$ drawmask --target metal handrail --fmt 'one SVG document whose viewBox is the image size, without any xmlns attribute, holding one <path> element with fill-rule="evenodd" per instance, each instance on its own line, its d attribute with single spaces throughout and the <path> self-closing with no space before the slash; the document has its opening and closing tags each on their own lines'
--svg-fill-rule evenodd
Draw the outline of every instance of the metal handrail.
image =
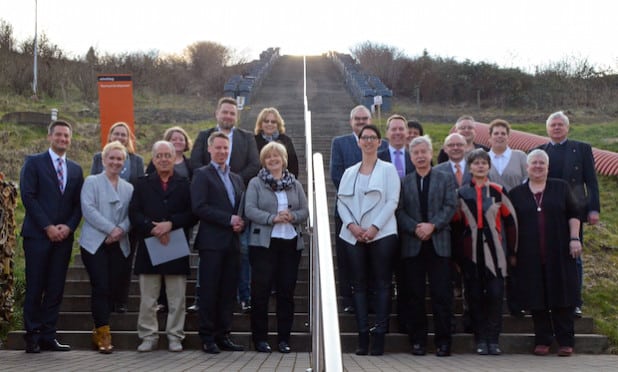
<svg viewBox="0 0 618 372">
<path fill-rule="evenodd" d="M 310 328 L 312 336 L 312 343 L 311 366 L 307 371 L 343 371 L 337 304 L 330 234 L 330 224 L 328 213 L 326 186 L 324 171 L 323 157 L 321 153 L 312 154 L 311 113 L 308 109 L 308 104 L 306 88 L 306 60 L 304 56 L 303 63 L 305 120 L 306 155 L 308 178 L 307 187 L 310 200 L 308 229 L 310 238 L 310 268 L 311 272 L 310 281 Z"/>
</svg>

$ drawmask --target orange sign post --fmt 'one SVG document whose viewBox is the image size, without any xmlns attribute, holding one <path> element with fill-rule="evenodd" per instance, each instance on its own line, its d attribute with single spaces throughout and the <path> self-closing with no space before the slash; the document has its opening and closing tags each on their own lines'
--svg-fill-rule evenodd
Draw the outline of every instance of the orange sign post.
<svg viewBox="0 0 618 372">
<path fill-rule="evenodd" d="M 107 135 L 111 126 L 118 121 L 126 122 L 134 134 L 134 118 L 133 85 L 131 75 L 123 74 L 109 74 L 107 75 L 98 75 L 97 80 L 99 99 L 99 104 L 101 131 L 101 146 L 103 147 L 107 142 Z"/>
</svg>

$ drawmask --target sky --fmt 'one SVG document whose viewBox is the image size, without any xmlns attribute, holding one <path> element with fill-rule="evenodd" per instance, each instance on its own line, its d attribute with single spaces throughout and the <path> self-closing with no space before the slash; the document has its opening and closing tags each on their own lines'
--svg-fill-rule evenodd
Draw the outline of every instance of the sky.
<svg viewBox="0 0 618 372">
<path fill-rule="evenodd" d="M 424 0 L 308 0 L 238 0 L 234 1 L 200 0 L 38 0 L 38 30 L 71 57 L 83 57 L 91 45 L 99 54 L 156 51 L 162 55 L 183 53 L 186 47 L 198 41 L 214 41 L 234 50 L 238 56 L 249 60 L 258 58 L 260 52 L 270 47 L 281 47 L 281 54 L 309 55 L 320 54 L 330 50 L 346 53 L 362 42 L 369 41 L 394 47 L 413 59 L 427 50 L 430 55 L 464 61 L 495 63 L 503 67 L 518 67 L 529 71 L 565 60 L 576 61 L 586 60 L 600 69 L 618 71 L 618 57 L 616 19 L 618 2 L 607 0 Z M 0 0 L 0 18 L 11 25 L 17 42 L 34 37 L 35 0 Z"/>
</svg>

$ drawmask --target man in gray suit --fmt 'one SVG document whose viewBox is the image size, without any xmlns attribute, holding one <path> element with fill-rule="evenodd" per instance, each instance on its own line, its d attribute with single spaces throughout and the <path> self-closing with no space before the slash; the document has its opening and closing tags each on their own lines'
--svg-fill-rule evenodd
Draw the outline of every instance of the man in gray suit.
<svg viewBox="0 0 618 372">
<path fill-rule="evenodd" d="M 330 176 L 337 190 L 345 170 L 349 167 L 361 161 L 362 156 L 361 151 L 358 145 L 358 134 L 363 127 L 370 124 L 372 120 L 371 113 L 368 108 L 362 105 L 358 105 L 351 110 L 349 121 L 353 133 L 336 137 L 332 140 L 330 163 Z M 342 305 L 344 312 L 353 313 L 354 311 L 351 298 L 351 291 L 348 276 L 344 244 L 338 236 L 342 226 L 342 223 L 335 207 L 335 212 L 336 250 L 340 296 L 342 297 Z M 382 139 L 378 152 L 388 148 L 388 143 Z"/>
<path fill-rule="evenodd" d="M 407 302 L 409 311 L 407 326 L 414 355 L 425 355 L 428 330 L 425 309 L 426 277 L 428 277 L 434 322 L 435 334 L 434 342 L 437 356 L 450 356 L 451 340 L 452 296 L 450 273 L 451 239 L 450 232 L 450 222 L 455 212 L 457 203 L 453 179 L 444 172 L 433 171 L 431 165 L 433 151 L 431 141 L 426 135 L 413 139 L 409 146 L 411 159 L 416 170 L 404 177 L 397 216 L 402 255 L 404 262 L 404 280 L 409 290 Z"/>
<path fill-rule="evenodd" d="M 226 162 L 232 172 L 241 176 L 246 187 L 251 179 L 256 176 L 260 168 L 259 155 L 253 133 L 236 127 L 238 116 L 237 101 L 229 96 L 219 99 L 215 115 L 217 122 L 217 126 L 200 132 L 194 144 L 191 154 L 190 160 L 194 171 L 201 167 L 210 163 L 211 159 L 208 149 L 208 138 L 214 131 L 221 131 L 229 137 L 230 141 L 229 156 Z M 246 232 L 241 237 L 241 263 L 238 287 L 238 298 L 243 312 L 250 312 L 250 268 L 248 256 L 248 236 Z M 199 310 L 199 298 L 196 298 L 195 304 L 189 307 L 188 311 L 194 312 Z"/>
</svg>

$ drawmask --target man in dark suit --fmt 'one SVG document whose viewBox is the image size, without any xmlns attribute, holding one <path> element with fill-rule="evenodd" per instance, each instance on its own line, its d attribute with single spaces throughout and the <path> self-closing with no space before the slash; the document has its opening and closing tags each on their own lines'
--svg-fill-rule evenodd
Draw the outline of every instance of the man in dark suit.
<svg viewBox="0 0 618 372">
<path fill-rule="evenodd" d="M 546 129 L 551 141 L 539 147 L 548 153 L 549 159 L 549 178 L 559 178 L 568 182 L 578 204 L 580 212 L 579 218 L 581 222 L 579 237 L 583 247 L 583 223 L 587 222 L 592 225 L 599 223 L 600 205 L 599 189 L 592 150 L 589 144 L 568 139 L 568 135 L 570 123 L 568 117 L 561 111 L 550 114 L 546 122 Z M 576 259 L 578 279 L 576 308 L 574 314 L 577 318 L 582 317 L 582 296 L 583 268 L 581 256 Z"/>
<path fill-rule="evenodd" d="M 388 148 L 378 152 L 378 158 L 394 164 L 401 179 L 414 170 L 414 166 L 411 162 L 407 147 L 409 143 L 407 136 L 407 119 L 401 115 L 395 114 L 389 117 L 386 122 L 386 137 L 388 141 Z M 408 333 L 406 323 L 406 318 L 408 313 L 407 304 L 409 296 L 405 281 L 403 279 L 403 271 L 405 268 L 400 259 L 395 265 L 395 274 L 397 293 L 397 310 L 399 329 L 399 333 Z"/>
<path fill-rule="evenodd" d="M 204 353 L 219 354 L 220 349 L 232 351 L 243 351 L 244 347 L 233 342 L 230 337 L 233 307 L 239 271 L 240 249 L 240 235 L 244 229 L 245 225 L 240 208 L 245 187 L 240 176 L 232 172 L 226 162 L 229 156 L 229 138 L 221 131 L 216 131 L 208 138 L 208 150 L 211 160 L 209 165 L 195 170 L 191 186 L 192 211 L 200 218 L 200 224 L 195 243 L 200 255 L 199 274 L 200 288 L 200 298 L 207 300 L 200 303 L 199 312 L 200 326 L 199 333 L 202 340 Z"/>
<path fill-rule="evenodd" d="M 193 146 L 190 159 L 193 169 L 210 164 L 211 158 L 208 149 L 208 138 L 214 131 L 220 131 L 226 134 L 230 139 L 230 154 L 226 161 L 232 172 L 236 173 L 241 176 L 246 187 L 251 179 L 256 176 L 260 168 L 259 155 L 253 133 L 236 127 L 238 114 L 237 104 L 236 100 L 230 97 L 224 97 L 219 100 L 215 114 L 218 126 L 200 132 Z M 250 303 L 250 266 L 248 256 L 248 236 L 245 232 L 241 237 L 241 261 L 238 288 L 238 299 L 243 312 L 249 312 L 251 308 Z M 196 303 L 187 309 L 191 311 L 199 310 L 199 301 L 196 297 Z"/>
<path fill-rule="evenodd" d="M 470 152 L 475 149 L 480 148 L 484 149 L 485 151 L 489 151 L 488 147 L 474 142 L 476 135 L 476 124 L 475 119 L 471 116 L 467 115 L 463 115 L 457 119 L 455 126 L 456 132 L 463 136 L 466 142 L 464 149 L 464 154 Z M 437 162 L 440 163 L 446 162 L 449 158 L 444 148 L 440 150 L 438 157 Z"/>
<path fill-rule="evenodd" d="M 25 331 L 26 353 L 37 353 L 41 350 L 66 351 L 71 349 L 69 345 L 60 344 L 56 338 L 56 325 L 63 294 L 67 270 L 71 254 L 75 231 L 81 219 L 80 194 L 83 181 L 82 169 L 78 164 L 66 158 L 66 152 L 71 144 L 72 128 L 68 122 L 58 120 L 51 123 L 48 129 L 48 140 L 50 144 L 48 151 L 27 157 L 20 175 L 21 198 L 26 212 L 22 230 L 25 259 L 26 289 L 23 314 Z"/>
<path fill-rule="evenodd" d="M 432 169 L 436 171 L 445 172 L 451 178 L 454 188 L 453 192 L 457 194 L 457 188 L 462 185 L 470 182 L 472 178 L 468 165 L 465 158 L 466 152 L 465 153 L 466 142 L 465 138 L 459 133 L 451 133 L 445 138 L 442 150 L 447 156 L 447 161 L 440 163 Z M 453 259 L 451 265 L 451 277 L 456 294 L 454 293 L 455 297 L 463 296 L 464 299 L 462 320 L 464 331 L 471 332 L 472 328 L 467 296 L 463 284 L 463 280 L 461 270 L 459 266 L 458 256 L 459 248 L 455 246 L 455 242 L 459 241 L 458 237 L 463 232 L 458 228 L 459 224 L 451 224 L 451 245 L 454 251 Z M 456 329 L 456 322 L 454 317 L 452 323 L 453 328 Z"/>
<path fill-rule="evenodd" d="M 433 152 L 431 142 L 427 136 L 414 138 L 410 145 L 410 155 L 416 170 L 404 177 L 397 216 L 402 255 L 405 267 L 404 274 L 409 293 L 408 305 L 409 315 L 407 324 L 413 355 L 425 355 L 428 330 L 425 306 L 426 283 L 428 279 L 432 304 L 435 334 L 434 342 L 437 356 L 450 356 L 451 342 L 452 294 L 450 275 L 450 263 L 451 249 L 450 222 L 456 210 L 457 200 L 452 178 L 446 173 L 432 170 L 431 161 Z"/>
<path fill-rule="evenodd" d="M 330 163 L 330 176 L 337 190 L 345 169 L 361 161 L 362 156 L 358 143 L 358 134 L 365 125 L 371 124 L 371 112 L 364 105 L 358 105 L 351 110 L 349 121 L 353 133 L 336 137 L 332 140 Z M 342 298 L 342 305 L 344 312 L 353 313 L 354 309 L 352 305 L 351 292 L 345 255 L 345 245 L 339 236 L 339 232 L 343 226 L 335 207 L 335 228 L 336 232 L 335 245 L 338 270 L 339 288 L 339 294 Z M 388 145 L 387 141 L 382 140 L 378 151 L 386 149 Z"/>
</svg>

